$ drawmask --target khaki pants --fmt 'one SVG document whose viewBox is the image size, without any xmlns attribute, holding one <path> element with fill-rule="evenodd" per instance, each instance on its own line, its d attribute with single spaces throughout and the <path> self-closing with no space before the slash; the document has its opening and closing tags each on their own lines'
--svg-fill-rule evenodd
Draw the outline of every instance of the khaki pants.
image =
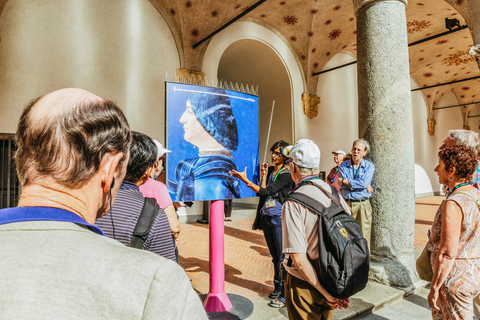
<svg viewBox="0 0 480 320">
<path fill-rule="evenodd" d="M 285 292 L 285 302 L 288 312 L 290 320 L 330 320 L 335 310 L 327 304 L 324 296 L 308 282 L 299 279 L 287 272 L 284 282 Z"/>
<path fill-rule="evenodd" d="M 371 232 L 372 218 L 372 208 L 368 199 L 364 201 L 360 202 L 353 202 L 345 199 L 352 212 L 352 216 L 359 224 L 361 228 L 364 237 L 367 241 L 369 250 L 370 250 Z"/>
</svg>

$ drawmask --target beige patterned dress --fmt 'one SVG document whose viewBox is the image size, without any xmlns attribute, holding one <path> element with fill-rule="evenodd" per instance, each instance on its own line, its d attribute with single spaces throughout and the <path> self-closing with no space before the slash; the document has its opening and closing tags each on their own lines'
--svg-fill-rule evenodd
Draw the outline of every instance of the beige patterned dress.
<svg viewBox="0 0 480 320">
<path fill-rule="evenodd" d="M 440 245 L 442 220 L 443 207 L 446 201 L 455 201 L 461 208 L 463 215 L 457 256 L 450 272 L 439 291 L 438 305 L 440 312 L 432 310 L 432 316 L 434 320 L 447 319 L 473 319 L 473 299 L 480 291 L 480 211 L 478 206 L 472 198 L 466 195 L 456 192 L 449 196 L 439 207 L 432 225 L 432 230 L 428 245 L 428 249 L 431 253 L 431 261 L 433 268 L 435 268 L 436 258 Z M 476 199 L 480 199 L 480 190 L 469 191 Z"/>
</svg>

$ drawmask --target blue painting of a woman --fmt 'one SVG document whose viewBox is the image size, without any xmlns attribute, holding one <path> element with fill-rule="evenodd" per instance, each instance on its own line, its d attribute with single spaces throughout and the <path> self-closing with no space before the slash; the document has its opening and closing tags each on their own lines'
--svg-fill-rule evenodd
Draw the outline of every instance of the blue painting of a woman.
<svg viewBox="0 0 480 320">
<path fill-rule="evenodd" d="M 223 89 L 204 87 L 197 87 L 198 89 L 189 94 L 186 101 L 186 109 L 179 120 L 183 127 L 185 140 L 199 149 L 198 156 L 194 158 L 184 160 L 179 163 L 175 171 L 175 177 L 177 181 L 175 196 L 175 201 L 183 201 L 206 200 L 240 198 L 240 188 L 238 179 L 229 175 L 229 171 L 237 169 L 231 152 L 238 148 L 238 137 L 237 126 L 228 95 Z"/>
</svg>

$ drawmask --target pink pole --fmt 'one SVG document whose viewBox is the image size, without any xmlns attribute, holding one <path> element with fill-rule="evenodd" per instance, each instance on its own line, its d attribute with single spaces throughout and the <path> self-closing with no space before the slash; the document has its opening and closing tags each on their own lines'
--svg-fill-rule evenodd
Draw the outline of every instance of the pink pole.
<svg viewBox="0 0 480 320">
<path fill-rule="evenodd" d="M 229 310 L 232 306 L 232 305 L 225 291 L 224 249 L 224 200 L 216 200 L 211 202 L 210 208 L 209 229 L 210 240 L 209 247 L 210 269 L 210 290 L 203 304 L 206 311 L 209 312 L 223 312 Z"/>
</svg>

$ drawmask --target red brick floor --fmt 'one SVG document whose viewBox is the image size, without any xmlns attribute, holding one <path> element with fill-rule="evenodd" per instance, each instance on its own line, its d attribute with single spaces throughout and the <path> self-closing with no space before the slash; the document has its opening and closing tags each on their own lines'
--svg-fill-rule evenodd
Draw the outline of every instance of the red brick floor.
<svg viewBox="0 0 480 320">
<path fill-rule="evenodd" d="M 225 222 L 225 292 L 237 294 L 247 297 L 252 296 L 265 296 L 273 290 L 273 265 L 261 230 L 251 231 L 251 225 L 254 219 L 235 219 L 235 212 L 233 212 L 233 222 Z M 186 271 L 192 281 L 192 285 L 199 294 L 208 294 L 209 286 L 209 239 L 208 225 L 197 224 L 183 224 L 181 233 L 179 246 L 181 265 Z M 427 232 L 431 225 L 436 211 L 444 197 L 416 198 L 415 212 L 415 240 L 414 249 L 424 246 L 427 240 Z"/>
</svg>

